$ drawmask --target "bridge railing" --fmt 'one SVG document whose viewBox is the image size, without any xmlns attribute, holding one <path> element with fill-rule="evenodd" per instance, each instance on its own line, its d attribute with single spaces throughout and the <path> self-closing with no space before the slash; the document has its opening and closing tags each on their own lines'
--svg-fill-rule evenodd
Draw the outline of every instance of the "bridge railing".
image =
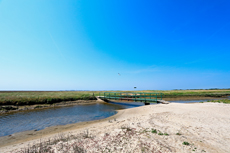
<svg viewBox="0 0 230 153">
<path fill-rule="evenodd" d="M 99 93 L 99 96 L 103 99 L 108 99 L 121 100 L 125 100 L 142 101 L 153 101 L 162 100 L 163 93 L 150 93 L 136 92 L 132 93 L 128 92 L 105 92 L 103 93 Z"/>
</svg>

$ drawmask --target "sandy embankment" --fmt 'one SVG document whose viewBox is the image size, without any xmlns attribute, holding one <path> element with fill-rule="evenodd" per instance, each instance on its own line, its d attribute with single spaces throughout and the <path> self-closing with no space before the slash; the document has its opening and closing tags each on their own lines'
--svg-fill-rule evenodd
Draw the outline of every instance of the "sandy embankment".
<svg viewBox="0 0 230 153">
<path fill-rule="evenodd" d="M 54 132 L 62 132 L 72 135 L 86 135 L 86 131 L 90 132 L 90 137 L 76 137 L 65 142 L 61 142 L 52 145 L 48 148 L 57 152 L 73 152 L 74 148 L 70 147 L 76 146 L 89 152 L 103 151 L 108 152 L 183 152 L 201 152 L 226 153 L 230 151 L 230 105 L 219 103 L 206 103 L 184 104 L 171 104 L 165 105 L 161 104 L 157 105 L 151 105 L 118 111 L 119 113 L 112 117 L 99 121 L 95 121 L 87 123 L 81 123 L 64 126 L 53 127 L 32 133 L 32 136 L 28 136 L 25 132 L 24 139 L 17 138 L 19 136 L 4 137 L 5 140 L 1 139 L 0 143 L 4 142 L 10 144 L 7 146 L 1 145 L 0 152 L 15 152 L 20 149 L 39 142 L 41 137 L 44 141 L 49 137 L 54 137 Z M 183 142 L 188 142 L 190 145 L 184 145 Z M 153 132 L 156 128 L 157 134 Z M 164 135 L 159 135 L 160 132 Z M 31 140 L 32 138 L 38 140 Z"/>
</svg>

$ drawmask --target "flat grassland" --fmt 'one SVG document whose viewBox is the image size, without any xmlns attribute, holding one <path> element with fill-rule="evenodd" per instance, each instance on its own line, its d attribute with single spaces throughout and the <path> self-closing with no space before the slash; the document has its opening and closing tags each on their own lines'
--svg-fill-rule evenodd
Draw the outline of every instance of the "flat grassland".
<svg viewBox="0 0 230 153">
<path fill-rule="evenodd" d="M 153 90 L 131 91 L 0 91 L 0 105 L 23 105 L 44 104 L 51 104 L 60 102 L 65 101 L 87 100 L 96 100 L 95 96 L 102 95 L 103 95 L 103 92 L 133 92 L 160 93 L 164 93 L 163 98 L 167 98 L 188 97 L 223 97 L 230 96 L 230 89 L 220 89 L 218 90 Z"/>
</svg>

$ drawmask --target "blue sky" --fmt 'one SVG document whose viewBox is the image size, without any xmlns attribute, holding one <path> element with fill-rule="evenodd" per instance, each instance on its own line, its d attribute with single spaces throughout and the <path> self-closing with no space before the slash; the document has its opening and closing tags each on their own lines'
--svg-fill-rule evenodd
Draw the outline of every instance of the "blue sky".
<svg viewBox="0 0 230 153">
<path fill-rule="evenodd" d="M 135 86 L 140 90 L 154 90 L 220 88 L 230 88 L 230 65 L 229 61 L 230 55 L 230 2 L 226 0 L 214 1 L 193 0 L 189 1 L 179 0 L 164 0 L 160 1 L 150 0 L 100 0 L 94 1 L 88 0 L 0 0 L 0 90 L 133 90 Z"/>
</svg>

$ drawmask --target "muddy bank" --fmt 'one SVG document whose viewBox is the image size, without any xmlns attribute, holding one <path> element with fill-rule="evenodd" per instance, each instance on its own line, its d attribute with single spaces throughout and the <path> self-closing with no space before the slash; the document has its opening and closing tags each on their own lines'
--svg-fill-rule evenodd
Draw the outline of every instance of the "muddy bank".
<svg viewBox="0 0 230 153">
<path fill-rule="evenodd" d="M 44 104 L 28 105 L 20 106 L 10 105 L 6 105 L 0 106 L 0 114 L 11 113 L 13 113 L 21 111 L 29 111 L 33 110 L 42 109 L 55 108 L 69 106 L 80 105 L 89 104 L 93 104 L 99 102 L 96 100 L 79 100 L 75 101 L 67 101 L 58 103 L 50 104 Z"/>
</svg>

